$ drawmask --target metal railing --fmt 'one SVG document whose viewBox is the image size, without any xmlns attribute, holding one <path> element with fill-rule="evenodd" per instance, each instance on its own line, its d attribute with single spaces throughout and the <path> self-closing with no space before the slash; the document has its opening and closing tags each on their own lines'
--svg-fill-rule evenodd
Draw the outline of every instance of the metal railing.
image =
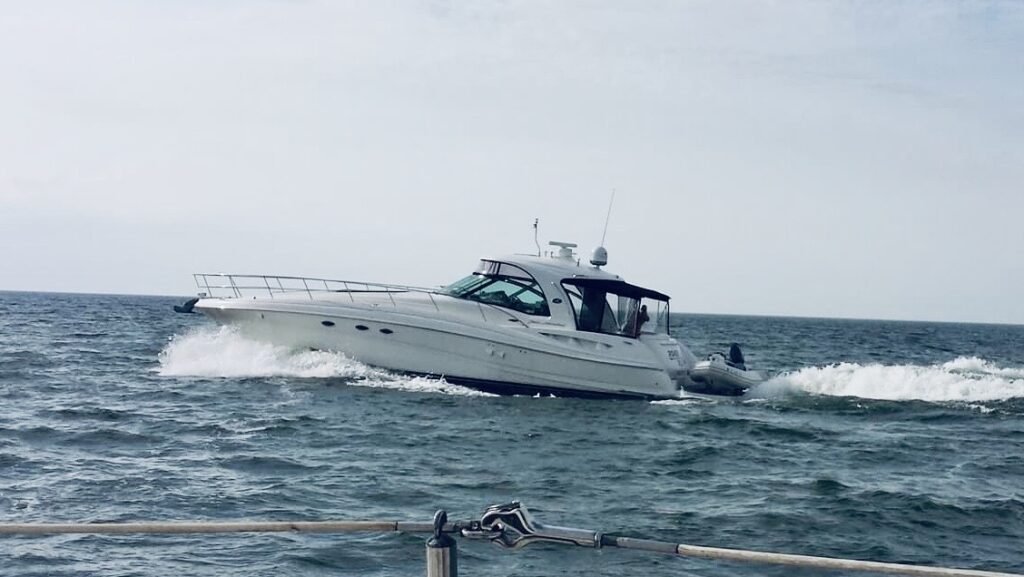
<svg viewBox="0 0 1024 577">
<path fill-rule="evenodd" d="M 519 549 L 537 541 L 594 548 L 620 548 L 702 559 L 760 564 L 926 577 L 1024 577 L 1020 574 L 979 570 L 938 567 L 710 547 L 619 536 L 591 530 L 544 525 L 536 521 L 524 506 L 517 502 L 488 507 L 479 520 L 448 522 L 445 511 L 436 512 L 432 523 L 389 521 L 264 522 L 219 522 L 56 524 L 38 523 L 34 524 L 0 523 L 0 535 L 43 535 L 77 533 L 92 534 L 194 534 L 260 532 L 313 532 L 317 533 L 382 532 L 433 533 L 426 543 L 426 577 L 458 577 L 457 543 L 452 536 L 489 541 L 506 549 Z"/>
<path fill-rule="evenodd" d="M 206 296 L 213 298 L 240 298 L 251 295 L 261 294 L 273 299 L 277 295 L 291 295 L 297 293 L 304 293 L 313 300 L 317 294 L 332 293 L 348 294 L 353 297 L 357 294 L 387 294 L 413 292 L 431 295 L 438 293 L 439 289 L 368 282 L 292 276 L 215 273 L 194 273 L 193 277 L 197 287 L 205 292 Z"/>
<path fill-rule="evenodd" d="M 370 282 L 293 276 L 214 273 L 194 273 L 193 277 L 201 297 L 214 298 L 233 298 L 260 297 L 273 299 L 278 297 L 304 295 L 311 301 L 324 300 L 327 295 L 346 295 L 351 303 L 358 303 L 360 298 L 383 295 L 387 296 L 387 300 L 395 310 L 400 309 L 400 301 L 395 299 L 395 294 L 412 293 L 424 295 L 436 312 L 441 312 L 441 303 L 446 302 L 445 295 L 440 288 L 431 288 Z M 473 302 L 484 321 L 489 321 L 485 310 L 496 311 L 501 319 L 511 320 L 525 326 L 530 326 L 521 316 L 492 304 L 461 298 L 461 302 Z M 401 305 L 409 305 L 409 301 L 401 301 Z"/>
</svg>

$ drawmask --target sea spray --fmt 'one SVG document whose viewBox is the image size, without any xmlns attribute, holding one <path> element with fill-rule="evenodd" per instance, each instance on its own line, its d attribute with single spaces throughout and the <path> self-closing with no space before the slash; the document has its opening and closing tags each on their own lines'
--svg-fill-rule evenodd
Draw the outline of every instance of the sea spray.
<svg viewBox="0 0 1024 577">
<path fill-rule="evenodd" d="M 158 375 L 169 377 L 257 378 L 264 377 L 333 378 L 343 379 L 354 385 L 375 388 L 385 388 L 416 392 L 479 396 L 487 394 L 448 383 L 442 378 L 413 377 L 371 367 L 333 351 L 298 350 L 253 340 L 241 335 L 236 328 L 227 326 L 203 326 L 173 337 L 159 354 Z"/>
<path fill-rule="evenodd" d="M 1001 401 L 1024 396 L 1024 368 L 1001 368 L 990 362 L 974 357 L 961 357 L 952 361 L 927 366 L 841 363 L 805 368 L 779 375 L 757 389 L 755 396 L 764 397 L 795 391 L 818 395 L 855 397 L 883 400 L 916 400 L 934 402 L 970 402 Z"/>
<path fill-rule="evenodd" d="M 160 365 L 159 374 L 166 376 L 222 377 L 226 378 L 288 376 L 307 378 L 339 377 L 344 378 L 365 378 L 371 375 L 374 369 L 353 361 L 338 353 L 321 351 L 294 351 L 287 348 L 244 338 L 234 327 L 222 326 L 216 327 L 204 326 L 180 335 L 174 335 L 158 357 Z"/>
</svg>

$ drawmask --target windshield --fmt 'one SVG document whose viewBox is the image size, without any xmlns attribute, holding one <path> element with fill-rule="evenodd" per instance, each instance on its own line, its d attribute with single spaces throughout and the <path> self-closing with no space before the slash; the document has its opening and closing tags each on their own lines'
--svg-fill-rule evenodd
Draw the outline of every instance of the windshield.
<svg viewBox="0 0 1024 577">
<path fill-rule="evenodd" d="M 522 269 L 509 264 L 492 261 L 481 261 L 481 266 L 478 271 L 442 289 L 444 293 L 455 297 L 498 306 L 535 316 L 550 316 L 550 311 L 544 294 L 536 281 Z"/>
</svg>

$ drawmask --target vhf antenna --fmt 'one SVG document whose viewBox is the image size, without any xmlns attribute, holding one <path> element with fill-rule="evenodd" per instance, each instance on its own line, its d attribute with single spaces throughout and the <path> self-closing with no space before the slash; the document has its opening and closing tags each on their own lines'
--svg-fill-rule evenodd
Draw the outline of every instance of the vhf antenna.
<svg viewBox="0 0 1024 577">
<path fill-rule="evenodd" d="M 600 246 L 604 246 L 611 213 L 615 195 L 615 189 L 613 188 L 606 217 L 606 220 Z"/>
<path fill-rule="evenodd" d="M 541 248 L 539 244 L 538 237 L 538 230 L 539 218 L 535 218 L 535 220 L 533 224 L 535 245 L 537 249 L 537 256 L 540 257 L 541 255 Z"/>
</svg>

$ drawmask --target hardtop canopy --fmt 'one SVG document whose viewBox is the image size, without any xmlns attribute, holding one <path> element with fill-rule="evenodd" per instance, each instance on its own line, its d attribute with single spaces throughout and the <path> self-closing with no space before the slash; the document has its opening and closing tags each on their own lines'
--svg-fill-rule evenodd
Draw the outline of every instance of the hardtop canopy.
<svg viewBox="0 0 1024 577">
<path fill-rule="evenodd" d="M 573 285 L 582 288 L 588 288 L 606 292 L 630 298 L 640 299 L 645 298 L 667 302 L 671 299 L 669 296 L 656 291 L 635 285 L 633 285 L 621 280 L 577 277 L 563 279 L 563 283 Z"/>
</svg>

